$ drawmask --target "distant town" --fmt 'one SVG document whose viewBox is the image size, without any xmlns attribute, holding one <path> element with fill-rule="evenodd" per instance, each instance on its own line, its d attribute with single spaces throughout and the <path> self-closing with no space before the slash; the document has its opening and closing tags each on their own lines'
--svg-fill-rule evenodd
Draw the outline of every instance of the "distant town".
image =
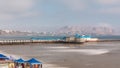
<svg viewBox="0 0 120 68">
<path fill-rule="evenodd" d="M 41 36 L 51 36 L 66 35 L 73 35 L 77 33 L 81 34 L 96 35 L 116 35 L 116 33 L 114 29 L 109 27 L 104 26 L 96 27 L 89 27 L 91 26 L 87 27 L 73 26 L 65 26 L 57 30 L 49 32 L 46 31 L 42 32 L 36 32 L 32 31 L 34 32 L 30 31 L 32 32 L 28 31 L 23 31 L 25 32 L 21 31 L 9 30 L 10 29 L 6 30 L 0 30 L 0 35 L 6 35 L 4 36 L 11 35 L 21 35 L 30 36 L 34 35 Z"/>
</svg>

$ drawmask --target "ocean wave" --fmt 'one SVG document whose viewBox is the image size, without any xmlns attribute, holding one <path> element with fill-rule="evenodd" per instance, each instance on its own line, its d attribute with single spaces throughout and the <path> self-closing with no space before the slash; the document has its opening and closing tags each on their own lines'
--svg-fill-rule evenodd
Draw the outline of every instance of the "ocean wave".
<svg viewBox="0 0 120 68">
<path fill-rule="evenodd" d="M 73 52 L 82 54 L 87 55 L 99 55 L 104 54 L 110 52 L 110 50 L 104 49 L 71 49 L 67 50 L 52 50 L 50 51 L 59 52 Z"/>
<path fill-rule="evenodd" d="M 55 48 L 60 49 L 65 49 L 70 47 L 64 47 L 60 46 L 62 47 L 48 47 L 49 48 L 50 48 L 57 49 Z M 46 47 L 46 48 L 47 48 L 47 47 Z"/>
<path fill-rule="evenodd" d="M 17 59 L 22 57 L 21 56 L 13 54 L 10 54 L 3 51 L 0 51 L 0 54 L 3 54 L 9 58 Z"/>
<path fill-rule="evenodd" d="M 43 64 L 43 68 L 49 68 L 47 67 L 52 68 L 69 68 L 67 67 L 63 67 L 53 64 Z"/>
</svg>

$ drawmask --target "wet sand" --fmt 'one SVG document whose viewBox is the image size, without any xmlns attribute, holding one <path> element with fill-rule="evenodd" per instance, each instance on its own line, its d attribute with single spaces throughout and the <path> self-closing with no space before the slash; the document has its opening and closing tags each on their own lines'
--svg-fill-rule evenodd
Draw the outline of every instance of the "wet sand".
<svg viewBox="0 0 120 68">
<path fill-rule="evenodd" d="M 77 44 L 37 44 L 21 45 L 5 46 L 0 46 L 0 51 L 2 51 L 2 52 L 10 55 L 14 55 L 16 59 L 17 58 L 18 58 L 22 57 L 27 60 L 28 59 L 34 57 L 41 61 L 42 63 L 43 61 L 43 68 L 119 68 L 120 66 L 120 58 L 119 60 L 120 54 L 120 43 L 118 42 L 92 42 L 94 43 Z"/>
</svg>

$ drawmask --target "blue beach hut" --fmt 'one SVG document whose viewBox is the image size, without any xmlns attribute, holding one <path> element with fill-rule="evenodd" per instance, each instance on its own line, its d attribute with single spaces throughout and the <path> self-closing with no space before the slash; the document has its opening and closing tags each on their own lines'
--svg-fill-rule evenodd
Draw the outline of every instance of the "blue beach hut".
<svg viewBox="0 0 120 68">
<path fill-rule="evenodd" d="M 16 68 L 20 68 L 18 67 L 22 68 L 25 68 L 25 61 L 21 58 L 19 59 L 14 61 L 15 63 Z"/>
<path fill-rule="evenodd" d="M 39 61 L 34 58 L 31 59 L 27 61 L 26 62 L 30 64 L 30 68 L 42 68 L 42 62 Z"/>
<path fill-rule="evenodd" d="M 12 61 L 6 56 L 2 54 L 0 54 L 0 66 L 2 65 L 4 68 L 14 68 L 15 66 L 14 67 L 14 62 Z M 0 68 L 1 68 L 2 67 L 0 67 Z"/>
<path fill-rule="evenodd" d="M 2 54 L 0 54 L 0 60 L 8 60 L 10 59 L 6 56 Z"/>
<path fill-rule="evenodd" d="M 24 63 L 25 61 L 21 58 L 17 60 L 15 60 L 15 62 L 20 63 Z"/>
</svg>

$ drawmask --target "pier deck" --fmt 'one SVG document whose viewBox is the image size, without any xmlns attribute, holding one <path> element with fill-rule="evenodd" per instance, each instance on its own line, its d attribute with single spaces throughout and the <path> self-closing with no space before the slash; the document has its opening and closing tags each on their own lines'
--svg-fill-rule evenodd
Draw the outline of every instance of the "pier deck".
<svg viewBox="0 0 120 68">
<path fill-rule="evenodd" d="M 34 43 L 69 43 L 76 44 L 74 43 L 80 44 L 82 43 L 74 42 L 69 42 L 57 40 L 56 41 L 50 40 L 49 41 L 43 40 L 0 40 L 0 45 L 8 45 L 17 44 L 21 44 Z M 118 41 L 119 43 L 120 40 L 115 40 L 109 39 L 111 40 L 98 40 L 93 42 L 117 42 Z M 85 42 L 84 41 L 84 43 L 85 43 Z"/>
</svg>

